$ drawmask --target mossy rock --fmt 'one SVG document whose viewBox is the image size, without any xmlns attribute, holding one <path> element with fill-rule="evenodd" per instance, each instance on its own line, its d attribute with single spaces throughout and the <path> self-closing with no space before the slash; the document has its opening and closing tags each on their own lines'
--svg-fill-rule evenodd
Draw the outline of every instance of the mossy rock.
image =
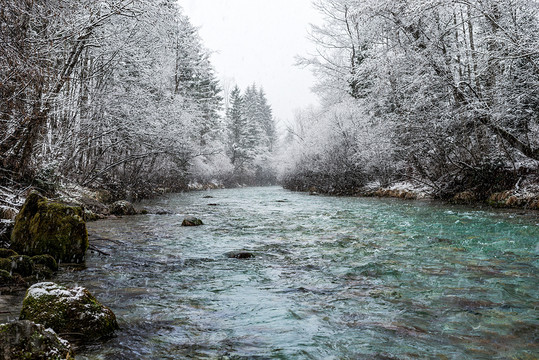
<svg viewBox="0 0 539 360">
<path fill-rule="evenodd" d="M 75 334 L 81 334 L 84 340 L 94 340 L 111 335 L 118 327 L 115 315 L 110 309 L 99 303 L 89 291 L 81 287 L 67 288 L 51 282 L 44 282 L 33 285 L 29 288 L 24 299 L 20 315 L 20 320 L 31 320 L 53 329 L 58 333 Z"/>
<path fill-rule="evenodd" d="M 58 265 L 56 261 L 52 256 L 46 254 L 44 255 L 37 255 L 32 257 L 31 259 L 35 265 L 39 265 L 38 264 L 46 266 L 48 268 L 53 271 L 57 271 L 58 269 Z"/>
<path fill-rule="evenodd" d="M 19 255 L 14 250 L 10 249 L 0 248 L 0 258 L 8 258 L 12 256 Z"/>
<path fill-rule="evenodd" d="M 74 355 L 68 342 L 62 339 L 53 331 L 45 326 L 26 320 L 4 324 L 0 324 L 0 358 L 6 360 L 24 359 L 27 360 L 72 360 Z"/>
<path fill-rule="evenodd" d="M 44 265 L 38 264 L 36 264 L 34 269 L 34 273 L 29 277 L 25 277 L 27 278 L 23 279 L 29 283 L 34 283 L 50 279 L 54 276 L 54 272 L 51 269 Z"/>
<path fill-rule="evenodd" d="M 35 266 L 34 268 L 34 263 L 30 257 L 26 255 L 16 255 L 9 258 L 11 262 L 12 271 L 19 274 L 24 277 L 31 276 L 34 272 Z"/>
<path fill-rule="evenodd" d="M 0 269 L 6 271 L 10 273 L 12 272 L 12 261 L 8 258 L 0 258 Z"/>
<path fill-rule="evenodd" d="M 34 264 L 30 257 L 23 255 L 16 255 L 8 258 L 0 259 L 0 269 L 6 271 L 11 274 L 15 273 L 20 275 L 24 277 L 32 275 L 34 272 Z"/>
<path fill-rule="evenodd" d="M 84 219 L 86 222 L 95 221 L 99 220 L 100 219 L 99 215 L 98 215 L 92 211 L 87 209 L 85 209 L 84 212 Z"/>
<path fill-rule="evenodd" d="M 83 262 L 88 245 L 88 236 L 85 223 L 83 219 L 83 210 L 79 207 L 70 206 L 50 201 L 37 193 L 33 191 L 28 197 L 23 207 L 17 216 L 11 238 L 11 248 L 22 254 L 26 254 L 32 256 L 36 255 L 49 254 L 58 261 L 67 262 Z"/>
<path fill-rule="evenodd" d="M 203 225 L 203 224 L 202 220 L 199 219 L 192 216 L 187 216 L 183 221 L 181 225 L 182 226 L 199 226 Z"/>
<path fill-rule="evenodd" d="M 470 191 L 464 191 L 454 195 L 450 202 L 454 204 L 471 204 L 477 201 L 478 200 L 477 196 L 474 192 Z"/>
<path fill-rule="evenodd" d="M 0 269 L 0 286 L 3 286 L 12 284 L 14 281 L 14 280 L 11 274 L 7 271 L 3 269 Z"/>
<path fill-rule="evenodd" d="M 38 255 L 31 258 L 34 263 L 34 271 L 32 280 L 37 281 L 44 279 L 48 279 L 52 278 L 54 274 L 58 269 L 58 265 L 52 256 L 48 255 Z"/>
<path fill-rule="evenodd" d="M 111 214 L 120 216 L 127 215 L 134 215 L 138 214 L 134 206 L 130 202 L 123 200 L 119 201 L 117 201 L 113 203 L 110 207 L 110 212 Z"/>
</svg>

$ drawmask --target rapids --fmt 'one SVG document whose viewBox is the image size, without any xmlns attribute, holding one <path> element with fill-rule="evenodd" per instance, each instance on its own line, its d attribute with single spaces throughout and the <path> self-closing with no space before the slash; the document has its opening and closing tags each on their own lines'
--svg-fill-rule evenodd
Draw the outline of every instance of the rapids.
<svg viewBox="0 0 539 360">
<path fill-rule="evenodd" d="M 112 340 L 79 349 L 77 359 L 450 359 L 534 359 L 539 349 L 539 219 L 536 214 L 445 205 L 438 202 L 367 198 L 313 196 L 287 191 L 277 187 L 220 190 L 169 195 L 141 204 L 152 211 L 171 212 L 163 215 L 140 215 L 88 223 L 91 243 L 109 256 L 92 252 L 87 257 L 87 268 L 80 271 L 61 271 L 56 281 L 64 285 L 83 285 L 116 313 L 121 329 Z M 193 215 L 202 219 L 206 225 L 198 227 L 180 227 L 184 215 Z M 226 253 L 240 250 L 254 253 L 254 259 L 227 258 Z"/>
</svg>

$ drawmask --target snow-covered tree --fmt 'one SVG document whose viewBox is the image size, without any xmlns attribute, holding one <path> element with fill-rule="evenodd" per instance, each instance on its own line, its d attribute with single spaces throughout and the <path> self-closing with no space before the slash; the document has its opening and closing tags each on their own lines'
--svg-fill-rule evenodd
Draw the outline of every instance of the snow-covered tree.
<svg viewBox="0 0 539 360">
<path fill-rule="evenodd" d="M 359 158 L 365 151 L 360 139 L 365 130 L 362 124 L 370 124 L 391 156 L 384 157 L 384 169 L 391 169 L 393 180 L 413 178 L 430 185 L 434 193 L 443 197 L 482 183 L 483 188 L 475 188 L 481 195 L 499 188 L 506 188 L 518 180 L 519 166 L 536 167 L 539 159 L 539 123 L 536 115 L 539 98 L 535 86 L 538 82 L 539 44 L 537 33 L 539 8 L 536 3 L 523 0 L 509 1 L 458 1 L 320 0 L 315 3 L 327 19 L 324 25 L 313 27 L 312 38 L 318 46 L 318 56 L 301 60 L 301 64 L 311 66 L 319 80 L 317 89 L 322 98 L 322 106 L 327 109 L 339 104 L 346 105 L 350 98 L 356 103 L 359 121 L 348 130 L 359 144 L 356 148 Z M 336 118 L 324 117 L 331 127 L 339 126 Z M 364 169 L 376 169 L 367 157 Z M 330 171 L 344 172 L 345 168 L 334 168 Z"/>
<path fill-rule="evenodd" d="M 271 163 L 273 158 L 272 154 L 275 141 L 275 124 L 270 106 L 263 90 L 258 90 L 255 83 L 246 89 L 243 95 L 237 85 L 231 92 L 227 117 L 227 125 L 229 137 L 228 146 L 228 154 L 235 169 L 235 175 L 239 182 L 255 184 L 275 182 L 275 172 Z"/>
<path fill-rule="evenodd" d="M 89 0 L 70 2 L 55 0 L 44 2 L 3 0 L 1 5 L 0 50 L 0 156 L 3 176 L 31 179 L 43 171 L 65 176 L 84 184 L 108 184 L 119 190 L 134 193 L 159 186 L 182 187 L 198 170 L 194 164 L 216 163 L 213 158 L 223 151 L 223 132 L 219 113 L 220 105 L 219 88 L 209 61 L 209 52 L 204 48 L 196 31 L 174 0 L 105 1 Z"/>
</svg>

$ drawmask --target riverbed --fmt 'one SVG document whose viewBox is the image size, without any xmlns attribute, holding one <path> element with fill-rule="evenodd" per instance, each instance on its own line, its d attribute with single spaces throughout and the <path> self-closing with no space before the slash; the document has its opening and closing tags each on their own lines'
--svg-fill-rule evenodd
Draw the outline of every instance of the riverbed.
<svg viewBox="0 0 539 360">
<path fill-rule="evenodd" d="M 218 190 L 169 195 L 143 203 L 146 208 L 161 215 L 140 215 L 88 223 L 91 244 L 107 254 L 90 253 L 84 271 L 61 271 L 56 281 L 65 285 L 85 286 L 116 313 L 121 329 L 107 342 L 79 349 L 77 359 L 453 359 L 535 359 L 539 350 L 539 220 L 537 214 L 446 205 L 436 202 L 365 198 L 313 196 L 287 191 L 277 187 Z M 200 217 L 205 225 L 198 227 L 181 227 L 185 215 Z M 240 250 L 252 253 L 255 257 L 247 259 L 228 258 L 227 253 Z"/>
</svg>

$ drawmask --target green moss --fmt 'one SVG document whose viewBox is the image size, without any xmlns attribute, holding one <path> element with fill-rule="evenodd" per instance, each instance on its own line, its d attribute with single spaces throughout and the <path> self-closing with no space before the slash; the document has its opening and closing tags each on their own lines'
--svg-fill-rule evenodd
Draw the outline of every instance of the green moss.
<svg viewBox="0 0 539 360">
<path fill-rule="evenodd" d="M 50 279 L 53 277 L 54 273 L 51 269 L 44 265 L 38 264 L 36 264 L 35 267 L 34 272 L 30 278 L 24 279 L 31 283 L 33 283 L 38 281 L 42 281 L 44 279 Z"/>
<path fill-rule="evenodd" d="M 25 255 L 16 255 L 9 258 L 12 264 L 12 271 L 19 274 L 24 277 L 32 275 L 34 272 L 34 264 L 32 260 L 29 256 Z"/>
<path fill-rule="evenodd" d="M 69 322 L 67 315 L 69 309 L 69 304 L 58 300 L 57 296 L 49 295 L 43 295 L 39 297 L 26 296 L 24 300 L 19 319 L 22 320 L 30 320 L 42 324 L 46 327 L 50 327 L 57 332 L 62 329 L 66 328 Z"/>
<path fill-rule="evenodd" d="M 15 226 L 11 236 L 12 243 L 11 247 L 23 254 L 34 255 L 49 254 L 59 261 L 68 262 L 81 262 L 88 247 L 88 236 L 85 223 L 83 219 L 83 210 L 79 207 L 75 207 L 49 201 L 35 192 L 29 195 L 23 207 L 17 216 L 15 222 Z"/>
<path fill-rule="evenodd" d="M 32 257 L 31 260 L 35 263 L 33 264 L 38 264 L 46 266 L 48 268 L 53 271 L 57 271 L 58 269 L 58 265 L 56 261 L 51 255 L 45 254 L 43 255 L 37 255 Z"/>
<path fill-rule="evenodd" d="M 20 320 L 31 320 L 35 322 L 51 328 L 59 333 L 81 333 L 88 339 L 97 339 L 103 337 L 110 336 L 118 327 L 115 315 L 112 311 L 98 302 L 86 289 L 78 290 L 70 290 L 52 283 L 41 283 L 33 286 L 44 286 L 44 290 L 55 290 L 47 294 L 43 294 L 37 297 L 31 295 L 32 288 L 29 289 L 23 303 L 20 315 Z M 55 294 L 59 292 L 65 294 L 71 292 L 71 296 L 59 295 Z M 77 296 L 74 295 L 78 292 Z"/>
<path fill-rule="evenodd" d="M 9 259 L 0 259 L 0 269 L 5 271 L 10 272 L 12 271 L 12 261 Z"/>
<path fill-rule="evenodd" d="M 18 255 L 14 250 L 10 249 L 0 248 L 0 258 L 7 258 L 11 256 Z"/>
<path fill-rule="evenodd" d="M 14 280 L 10 272 L 6 271 L 7 270 L 0 269 L 0 285 L 8 285 L 14 282 Z"/>
<path fill-rule="evenodd" d="M 0 354 L 9 354 L 8 359 L 48 360 L 58 360 L 62 359 L 69 360 L 73 359 L 73 354 L 69 346 L 63 343 L 57 335 L 51 332 L 46 330 L 44 326 L 28 321 L 18 321 L 0 325 Z"/>
</svg>

